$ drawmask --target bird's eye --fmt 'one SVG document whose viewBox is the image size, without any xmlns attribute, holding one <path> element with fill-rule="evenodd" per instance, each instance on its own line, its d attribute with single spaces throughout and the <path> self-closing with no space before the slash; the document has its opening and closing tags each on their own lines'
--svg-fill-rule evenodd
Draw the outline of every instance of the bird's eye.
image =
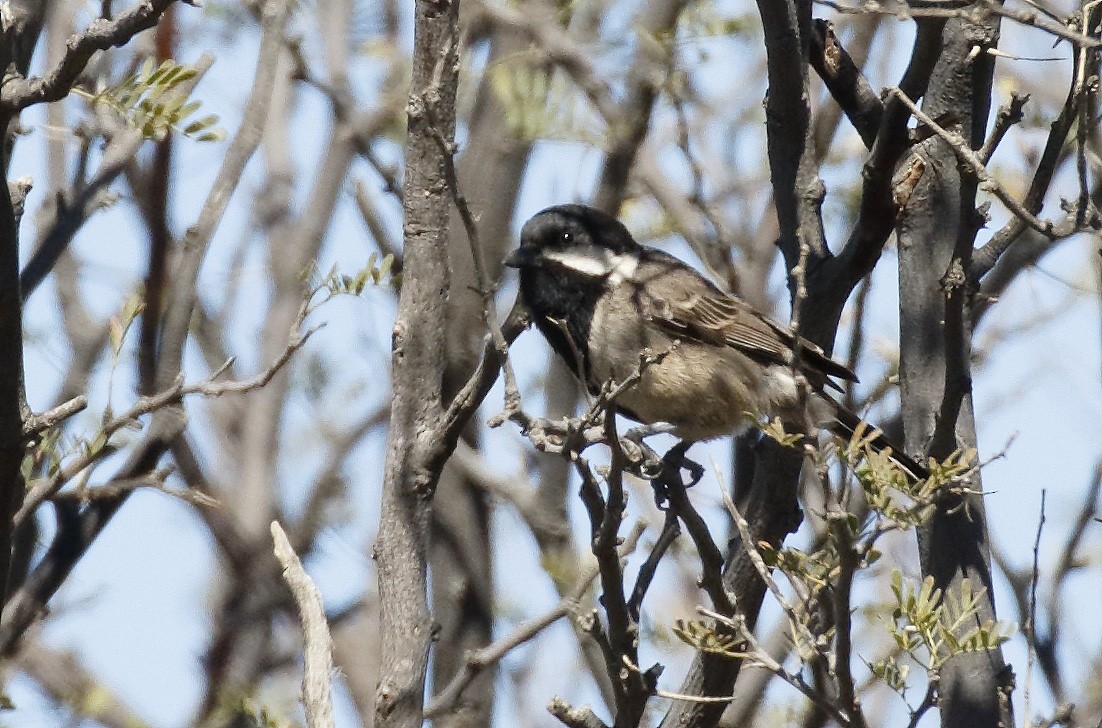
<svg viewBox="0 0 1102 728">
<path fill-rule="evenodd" d="M 569 232 L 563 232 L 561 235 L 561 243 L 565 245 L 570 244 L 573 240 L 573 235 Z"/>
</svg>

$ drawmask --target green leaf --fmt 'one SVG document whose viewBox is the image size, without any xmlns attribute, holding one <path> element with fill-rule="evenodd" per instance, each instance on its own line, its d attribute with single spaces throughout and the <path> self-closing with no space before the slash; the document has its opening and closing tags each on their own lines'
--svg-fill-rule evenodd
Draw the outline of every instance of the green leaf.
<svg viewBox="0 0 1102 728">
<path fill-rule="evenodd" d="M 172 130 L 199 141 L 216 141 L 225 137 L 224 129 L 212 129 L 217 122 L 217 116 L 209 115 L 197 121 L 185 124 L 186 120 L 200 108 L 200 101 L 190 101 L 176 92 L 180 85 L 196 76 L 198 72 L 194 67 L 168 60 L 155 67 L 151 59 L 147 58 L 137 72 L 115 85 L 104 88 L 91 97 L 92 103 L 108 106 L 125 119 L 128 125 L 142 133 L 148 139 L 162 139 Z"/>
</svg>

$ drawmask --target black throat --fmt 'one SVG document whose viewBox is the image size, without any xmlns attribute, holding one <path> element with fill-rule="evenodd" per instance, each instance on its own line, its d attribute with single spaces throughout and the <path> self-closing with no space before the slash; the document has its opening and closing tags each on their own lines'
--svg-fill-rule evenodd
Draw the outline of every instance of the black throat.
<svg viewBox="0 0 1102 728">
<path fill-rule="evenodd" d="M 589 334 L 596 305 L 605 285 L 604 280 L 581 276 L 562 270 L 537 267 L 521 270 L 520 285 L 521 294 L 533 317 L 534 322 L 555 351 L 565 362 L 574 374 L 587 382 L 590 372 L 589 349 Z"/>
</svg>

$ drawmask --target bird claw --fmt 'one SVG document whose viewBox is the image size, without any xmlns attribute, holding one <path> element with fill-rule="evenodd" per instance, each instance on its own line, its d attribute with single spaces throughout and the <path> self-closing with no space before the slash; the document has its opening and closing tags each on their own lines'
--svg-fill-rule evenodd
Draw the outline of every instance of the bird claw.
<svg viewBox="0 0 1102 728">
<path fill-rule="evenodd" d="M 688 488 L 696 485 L 702 478 L 705 471 L 702 465 L 686 457 L 685 453 L 692 443 L 681 442 L 674 446 L 658 461 L 647 461 L 641 469 L 642 476 L 650 481 L 654 492 L 655 506 L 664 512 L 669 506 L 670 489 L 675 477 L 680 487 Z M 687 471 L 689 478 L 688 482 L 682 482 L 682 470 Z"/>
<path fill-rule="evenodd" d="M 686 488 L 695 486 L 703 477 L 705 470 L 703 466 L 695 461 L 688 458 L 686 453 L 691 444 L 682 442 L 670 449 L 663 459 L 663 465 L 671 470 L 679 478 L 682 470 L 687 471 L 690 480 L 684 484 Z"/>
</svg>

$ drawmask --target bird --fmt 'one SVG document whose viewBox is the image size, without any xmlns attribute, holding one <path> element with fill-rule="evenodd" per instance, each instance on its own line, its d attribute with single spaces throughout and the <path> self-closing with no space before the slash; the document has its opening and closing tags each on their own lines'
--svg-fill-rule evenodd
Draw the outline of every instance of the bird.
<svg viewBox="0 0 1102 728">
<path fill-rule="evenodd" d="M 862 431 L 875 451 L 889 451 L 889 457 L 914 481 L 926 479 L 928 471 L 891 444 L 884 434 L 827 394 L 828 389 L 843 391 L 836 380 L 856 382 L 856 375 L 817 346 L 759 312 L 741 298 L 724 292 L 687 263 L 661 250 L 638 243 L 618 218 L 583 204 L 561 204 L 540 211 L 523 224 L 519 245 L 503 262 L 519 271 L 520 296 L 539 332 L 593 396 L 609 384 L 638 378 L 615 399 L 617 411 L 645 425 L 664 425 L 683 442 L 691 443 L 743 432 L 759 417 L 773 418 L 802 431 L 810 426 L 825 427 L 845 439 Z"/>
</svg>

